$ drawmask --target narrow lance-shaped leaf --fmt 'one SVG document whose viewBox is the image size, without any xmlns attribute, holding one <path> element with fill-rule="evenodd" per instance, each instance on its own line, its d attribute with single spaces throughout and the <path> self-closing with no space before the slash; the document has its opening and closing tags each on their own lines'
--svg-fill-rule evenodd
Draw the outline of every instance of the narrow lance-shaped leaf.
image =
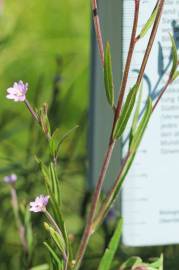
<svg viewBox="0 0 179 270">
<path fill-rule="evenodd" d="M 76 131 L 77 127 L 78 128 L 80 127 L 77 125 L 75 126 L 62 136 L 61 133 L 60 129 L 57 128 L 54 132 L 49 142 L 50 151 L 52 156 L 56 158 L 57 158 L 57 157 L 59 153 L 60 148 L 64 141 L 69 138 L 71 134 L 75 131 Z"/>
<path fill-rule="evenodd" d="M 56 153 L 56 157 L 58 155 L 60 148 L 60 147 L 66 139 L 68 139 L 75 130 L 79 128 L 79 125 L 77 125 L 75 126 L 64 134 L 60 140 L 57 146 Z"/>
<path fill-rule="evenodd" d="M 121 265 L 120 270 L 134 269 L 131 267 L 133 267 L 142 263 L 142 259 L 139 257 L 132 257 L 130 258 Z"/>
<path fill-rule="evenodd" d="M 120 138 L 123 133 L 125 129 L 132 112 L 132 110 L 133 110 L 136 98 L 136 95 L 139 87 L 136 85 L 134 85 L 134 86 L 130 91 L 126 99 L 126 101 L 124 105 L 120 116 L 116 123 L 115 127 L 114 128 L 113 134 L 113 138 L 116 139 Z"/>
<path fill-rule="evenodd" d="M 146 109 L 142 119 L 136 132 L 133 137 L 133 139 L 131 143 L 130 150 L 130 151 L 135 152 L 137 149 L 141 141 L 145 130 L 149 121 L 150 117 L 152 113 L 152 101 L 150 97 L 149 97 L 147 101 Z"/>
<path fill-rule="evenodd" d="M 98 268 L 98 270 L 109 270 L 111 266 L 113 259 L 119 245 L 121 235 L 122 231 L 122 219 L 120 219 L 118 223 L 114 233 L 108 247 L 105 252 L 101 260 L 100 264 Z"/>
<path fill-rule="evenodd" d="M 52 228 L 48 223 L 44 223 L 44 226 L 47 231 L 49 231 L 50 234 L 52 238 L 61 252 L 62 252 L 63 256 L 66 252 L 66 249 L 65 242 L 62 235 L 61 235 Z"/>
<path fill-rule="evenodd" d="M 116 185 L 114 190 L 110 197 L 109 199 L 108 197 L 108 201 L 104 202 L 106 205 L 104 210 L 102 214 L 101 212 L 101 215 L 104 219 L 104 217 L 116 199 L 119 192 L 125 179 L 128 172 L 132 164 L 136 154 L 137 149 L 141 141 L 145 130 L 149 121 L 152 111 L 152 101 L 150 97 L 149 96 L 147 103 L 146 110 L 143 117 L 135 134 L 134 135 L 129 151 L 129 155 L 125 164 L 123 170 L 118 179 L 117 185 Z"/>
<path fill-rule="evenodd" d="M 58 266 L 58 269 L 61 270 L 62 268 L 63 263 L 58 256 L 53 248 L 46 242 L 44 242 L 44 244 L 48 250 L 50 254 Z"/>
<path fill-rule="evenodd" d="M 170 33 L 170 37 L 172 45 L 172 59 L 173 63 L 171 73 L 171 77 L 172 79 L 176 71 L 177 67 L 178 59 L 177 50 L 174 38 Z"/>
<path fill-rule="evenodd" d="M 174 76 L 173 74 L 172 80 L 174 81 L 179 78 L 179 71 L 175 71 Z"/>
<path fill-rule="evenodd" d="M 132 123 L 132 125 L 130 133 L 130 140 L 129 145 L 130 145 L 133 138 L 133 136 L 135 132 L 137 125 L 139 117 L 140 110 L 142 99 L 142 97 L 143 83 L 140 88 L 138 100 L 136 105 L 136 109 L 134 115 Z"/>
<path fill-rule="evenodd" d="M 113 79 L 112 68 L 111 55 L 110 50 L 110 46 L 109 42 L 107 42 L 105 51 L 104 68 L 104 78 L 106 94 L 107 99 L 109 104 L 112 106 L 114 105 L 114 88 Z"/>
<path fill-rule="evenodd" d="M 43 176 L 45 184 L 47 191 L 47 192 L 51 197 L 51 183 L 49 173 L 48 168 L 40 159 L 36 157 L 36 160 L 40 167 L 41 172 Z"/>
<path fill-rule="evenodd" d="M 70 260 L 71 259 L 71 255 L 72 256 L 70 243 L 69 241 L 67 232 L 65 224 L 63 218 L 60 207 L 59 206 L 59 205 L 53 197 L 52 195 L 51 198 L 51 204 L 53 213 L 56 221 L 62 232 L 64 240 L 65 240 L 66 245 Z"/>
<path fill-rule="evenodd" d="M 44 264 L 42 265 L 41 265 L 30 268 L 30 270 L 50 270 L 49 265 L 48 264 Z"/>
<path fill-rule="evenodd" d="M 151 15 L 144 26 L 143 27 L 139 35 L 140 38 L 143 38 L 147 33 L 152 26 L 156 18 L 156 17 L 158 10 L 158 6 L 157 4 L 153 11 Z"/>
<path fill-rule="evenodd" d="M 152 267 L 155 267 L 155 269 L 162 270 L 163 270 L 163 254 L 161 254 L 160 258 L 158 258 L 153 262 L 149 265 Z"/>
<path fill-rule="evenodd" d="M 57 176 L 56 169 L 54 165 L 55 164 L 51 162 L 49 168 L 49 173 L 51 181 L 52 191 L 54 197 L 56 201 L 60 208 L 61 203 L 60 194 L 60 184 Z"/>
</svg>

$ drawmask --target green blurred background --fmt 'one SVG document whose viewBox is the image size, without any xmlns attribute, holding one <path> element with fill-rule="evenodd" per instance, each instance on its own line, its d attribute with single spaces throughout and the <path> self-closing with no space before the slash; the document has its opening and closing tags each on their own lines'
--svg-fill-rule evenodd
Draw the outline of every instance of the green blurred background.
<svg viewBox="0 0 179 270">
<path fill-rule="evenodd" d="M 61 154 L 59 164 L 59 173 L 62 183 L 62 190 L 65 218 L 69 231 L 78 235 L 82 228 L 82 219 L 79 214 L 81 210 L 81 202 L 83 198 L 87 163 L 86 158 L 86 141 L 89 74 L 90 46 L 90 7 L 88 2 L 81 0 L 68 0 L 64 1 L 54 0 L 37 0 L 33 1 L 21 0 L 5 0 L 0 2 L 0 78 L 1 99 L 0 122 L 0 167 L 1 179 L 13 172 L 18 175 L 17 188 L 19 200 L 22 208 L 38 194 L 45 192 L 42 178 L 35 160 L 35 155 L 45 160 L 47 155 L 46 144 L 37 125 L 32 120 L 31 116 L 23 104 L 6 100 L 6 89 L 12 85 L 14 81 L 22 80 L 29 83 L 28 98 L 35 108 L 47 101 L 49 105 L 49 116 L 53 127 L 59 127 L 62 135 L 77 124 L 81 127 L 67 140 L 61 149 Z M 19 270 L 23 269 L 21 263 L 21 248 L 11 206 L 9 188 L 1 180 L 0 197 L 1 206 L 0 225 L 0 270 L 8 269 Z M 45 239 L 46 235 L 43 228 L 43 216 L 33 214 L 32 222 L 35 250 L 33 254 L 32 266 L 48 262 L 47 253 L 42 243 Z"/>
</svg>

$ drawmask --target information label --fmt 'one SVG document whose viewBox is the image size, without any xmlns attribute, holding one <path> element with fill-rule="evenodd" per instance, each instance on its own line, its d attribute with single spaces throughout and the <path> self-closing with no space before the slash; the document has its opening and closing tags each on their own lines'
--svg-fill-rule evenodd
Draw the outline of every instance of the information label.
<svg viewBox="0 0 179 270">
<path fill-rule="evenodd" d="M 163 97 L 152 118 L 138 151 L 137 155 L 128 175 L 122 191 L 122 214 L 124 219 L 123 234 L 123 243 L 128 246 L 145 246 L 162 245 L 179 243 L 179 79 L 168 88 L 167 92 Z M 160 26 L 154 46 L 152 50 L 150 59 L 147 65 L 146 71 L 143 82 L 143 91 L 144 101 L 148 92 L 154 101 L 166 82 L 171 68 L 172 61 L 171 54 L 171 43 L 169 33 L 174 35 L 177 47 L 179 49 L 179 0 L 166 0 L 165 7 Z M 133 20 L 134 4 L 134 0 L 124 0 L 123 13 L 123 62 L 125 62 L 128 50 Z M 133 61 L 128 85 L 128 89 L 134 85 L 146 47 L 149 34 L 145 38 L 140 40 L 137 44 Z M 156 0 L 141 0 L 140 16 L 139 21 L 139 30 L 143 25 L 156 4 Z M 123 138 L 124 149 L 123 152 L 125 156 L 125 147 L 127 139 Z"/>
</svg>

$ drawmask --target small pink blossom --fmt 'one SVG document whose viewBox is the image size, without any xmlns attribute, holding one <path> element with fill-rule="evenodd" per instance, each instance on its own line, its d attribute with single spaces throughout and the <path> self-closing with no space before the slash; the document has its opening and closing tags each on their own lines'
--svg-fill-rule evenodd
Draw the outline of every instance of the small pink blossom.
<svg viewBox="0 0 179 270">
<path fill-rule="evenodd" d="M 41 196 L 36 197 L 35 201 L 31 202 L 30 203 L 30 211 L 35 212 L 44 212 L 46 209 L 47 203 L 48 205 L 49 196 L 39 195 Z"/>
<path fill-rule="evenodd" d="M 17 176 L 14 174 L 10 174 L 12 175 L 6 176 L 4 178 L 4 182 L 8 184 L 14 184 L 17 180 Z"/>
<path fill-rule="evenodd" d="M 26 97 L 26 93 L 28 89 L 28 83 L 25 83 L 24 85 L 23 81 L 19 81 L 18 84 L 16 81 L 13 86 L 13 87 L 8 88 L 7 91 L 8 94 L 6 95 L 7 99 L 11 99 L 15 101 L 16 102 L 21 102 L 25 101 Z"/>
</svg>

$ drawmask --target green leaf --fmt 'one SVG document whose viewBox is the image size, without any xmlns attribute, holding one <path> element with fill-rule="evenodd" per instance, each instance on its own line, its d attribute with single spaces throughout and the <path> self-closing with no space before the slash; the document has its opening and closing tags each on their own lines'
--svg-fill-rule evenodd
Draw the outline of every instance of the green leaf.
<svg viewBox="0 0 179 270">
<path fill-rule="evenodd" d="M 155 267 L 155 269 L 162 270 L 163 270 L 163 254 L 161 254 L 160 258 L 158 258 L 153 262 L 149 265 L 152 267 Z"/>
<path fill-rule="evenodd" d="M 62 252 L 63 256 L 66 252 L 66 247 L 65 242 L 62 236 L 47 223 L 45 221 L 44 225 L 45 229 L 49 232 L 52 238 L 61 252 Z"/>
<path fill-rule="evenodd" d="M 66 245 L 70 260 L 72 255 L 71 250 L 71 248 L 66 228 L 61 211 L 60 188 L 60 183 L 57 176 L 54 163 L 51 163 L 48 168 L 41 160 L 37 159 L 37 160 L 40 165 L 41 170 L 44 177 L 47 192 L 50 196 L 51 207 L 52 209 L 55 220 L 60 228 L 60 229 L 62 232 Z"/>
<path fill-rule="evenodd" d="M 111 55 L 110 50 L 110 46 L 109 42 L 107 42 L 105 51 L 104 68 L 104 78 L 106 94 L 107 99 L 109 104 L 112 106 L 114 105 L 114 88 L 113 79 L 112 68 Z"/>
<path fill-rule="evenodd" d="M 141 85 L 139 93 L 138 102 L 137 100 L 136 109 L 134 115 L 131 129 L 130 134 L 130 143 L 129 143 L 130 145 L 133 138 L 137 125 L 139 117 L 140 110 L 142 99 L 142 95 L 143 85 Z"/>
<path fill-rule="evenodd" d="M 120 116 L 116 123 L 115 127 L 114 128 L 113 134 L 113 138 L 116 139 L 120 138 L 123 133 L 125 129 L 132 112 L 132 111 L 134 107 L 135 102 L 137 93 L 139 87 L 136 85 L 134 85 L 134 86 L 130 91 L 126 99 L 126 101 L 124 105 Z"/>
<path fill-rule="evenodd" d="M 41 172 L 43 176 L 45 184 L 47 191 L 47 192 L 51 197 L 51 183 L 49 173 L 48 167 L 43 163 L 44 162 L 40 160 L 40 159 L 36 157 L 36 160 L 40 167 Z"/>
<path fill-rule="evenodd" d="M 57 128 L 53 133 L 49 142 L 49 144 L 50 152 L 53 157 L 56 156 L 56 150 L 61 136 L 61 132 L 59 128 Z"/>
<path fill-rule="evenodd" d="M 146 107 L 145 112 L 141 121 L 138 128 L 133 137 L 133 139 L 130 146 L 130 151 L 132 152 L 136 152 L 137 149 L 141 141 L 145 130 L 149 121 L 150 117 L 152 113 L 152 101 L 150 97 L 149 97 L 147 101 L 147 103 Z"/>
<path fill-rule="evenodd" d="M 54 199 L 52 195 L 51 199 L 51 203 L 52 209 L 55 219 L 55 220 L 60 228 L 60 229 L 62 232 L 66 245 L 69 256 L 69 259 L 72 259 L 72 253 L 71 246 L 69 241 L 67 232 L 63 217 L 61 211 L 61 209 L 60 209 L 58 204 L 57 204 L 55 199 Z"/>
<path fill-rule="evenodd" d="M 74 131 L 77 131 L 75 130 L 79 128 L 79 125 L 76 125 L 63 135 L 58 144 L 57 148 L 56 152 L 57 150 L 57 154 L 58 154 L 60 147 L 65 140 L 69 138 Z"/>
<path fill-rule="evenodd" d="M 59 153 L 60 148 L 64 141 L 69 138 L 70 135 L 75 131 L 76 131 L 77 127 L 78 128 L 80 127 L 77 125 L 71 129 L 66 133 L 62 136 L 61 137 L 61 133 L 59 129 L 56 129 L 51 138 L 49 144 L 51 155 L 56 158 L 57 158 L 57 157 Z"/>
<path fill-rule="evenodd" d="M 58 256 L 55 251 L 51 246 L 49 246 L 51 245 L 46 242 L 44 242 L 44 244 L 48 250 L 50 254 L 56 263 L 58 267 L 59 270 L 63 269 L 62 268 L 63 263 Z"/>
<path fill-rule="evenodd" d="M 174 38 L 170 33 L 170 37 L 172 45 L 172 57 L 173 63 L 171 73 L 171 74 L 172 79 L 176 71 L 177 67 L 178 60 L 177 49 Z"/>
<path fill-rule="evenodd" d="M 105 206 L 102 213 L 100 213 L 100 219 L 96 218 L 95 224 L 95 228 L 98 226 L 103 219 L 116 199 L 122 186 L 128 172 L 132 164 L 136 154 L 137 149 L 141 141 L 145 130 L 149 121 L 152 111 L 152 101 L 150 97 L 149 96 L 147 103 L 146 109 L 143 117 L 136 132 L 135 133 L 132 141 L 130 147 L 128 154 L 126 158 L 122 172 L 119 176 L 117 183 L 113 191 L 110 195 L 110 196 L 106 202 L 104 202 Z"/>
<path fill-rule="evenodd" d="M 119 244 L 122 231 L 122 219 L 120 219 L 115 230 L 115 231 L 109 244 L 109 246 L 106 250 L 101 260 L 100 264 L 98 268 L 98 270 L 109 270 L 113 260 L 115 254 L 117 250 Z"/>
<path fill-rule="evenodd" d="M 154 9 L 151 15 L 144 26 L 143 27 L 139 35 L 140 38 L 143 38 L 146 34 L 153 24 L 156 18 L 156 16 L 158 12 L 158 6 L 159 8 L 158 4 Z"/>
<path fill-rule="evenodd" d="M 41 265 L 30 268 L 30 270 L 50 270 L 49 265 L 48 264 L 44 264 L 42 265 Z"/>
<path fill-rule="evenodd" d="M 174 81 L 179 78 L 179 71 L 175 71 L 175 73 L 173 75 L 172 80 Z"/>
<path fill-rule="evenodd" d="M 142 263 L 142 259 L 139 257 L 133 257 L 129 258 L 126 262 L 124 262 L 120 268 L 120 270 L 125 270 L 134 269 L 131 267 L 136 266 Z"/>
<path fill-rule="evenodd" d="M 51 136 L 51 132 L 50 123 L 48 117 L 48 104 L 46 103 L 45 102 L 41 108 L 40 108 L 38 112 L 37 112 L 39 117 L 40 123 L 41 126 L 44 133 L 45 134 L 50 138 Z"/>
<path fill-rule="evenodd" d="M 51 181 L 51 186 L 52 188 L 51 193 L 53 194 L 53 198 L 57 201 L 56 202 L 59 206 L 60 208 L 61 203 L 60 188 L 60 183 L 57 175 L 56 170 L 54 163 L 51 162 L 49 168 L 49 173 Z"/>
</svg>

